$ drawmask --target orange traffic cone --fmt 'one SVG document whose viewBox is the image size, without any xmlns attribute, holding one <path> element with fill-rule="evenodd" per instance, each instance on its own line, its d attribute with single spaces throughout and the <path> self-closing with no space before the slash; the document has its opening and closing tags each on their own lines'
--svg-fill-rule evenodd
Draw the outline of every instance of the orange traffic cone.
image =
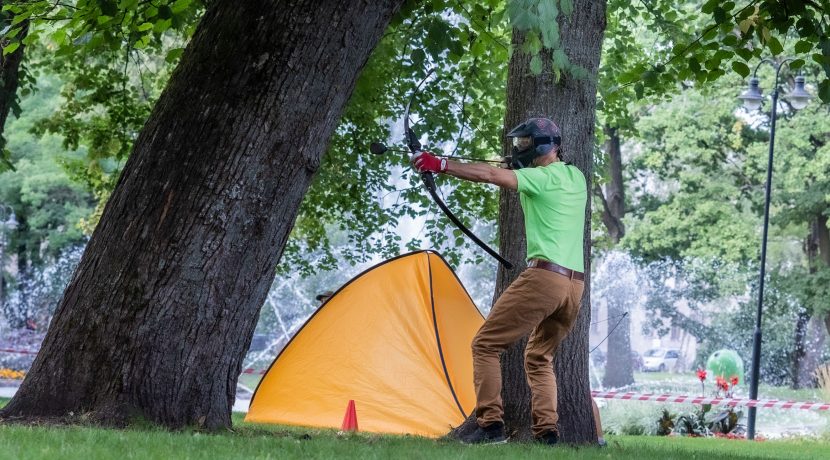
<svg viewBox="0 0 830 460">
<path fill-rule="evenodd" d="M 356 412 L 355 404 L 354 400 L 350 400 L 347 407 L 341 427 L 341 431 L 347 431 L 358 432 L 358 424 Z"/>
</svg>

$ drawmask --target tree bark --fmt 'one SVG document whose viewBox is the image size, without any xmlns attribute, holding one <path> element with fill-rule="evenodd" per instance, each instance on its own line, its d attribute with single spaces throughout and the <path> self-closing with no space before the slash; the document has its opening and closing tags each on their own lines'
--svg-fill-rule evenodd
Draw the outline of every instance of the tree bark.
<svg viewBox="0 0 830 460">
<path fill-rule="evenodd" d="M 619 133 L 617 128 L 605 125 L 604 131 L 607 138 L 606 145 L 606 151 L 608 155 L 610 182 L 605 185 L 604 193 L 599 192 L 599 196 L 602 200 L 603 206 L 602 220 L 607 230 L 613 245 L 617 245 L 625 234 L 625 228 L 622 220 L 625 214 L 624 204 L 625 204 L 624 192 L 623 171 Z"/>
<path fill-rule="evenodd" d="M 230 426 L 237 379 L 261 308 L 301 202 L 358 75 L 401 1 L 219 1 L 212 2 L 141 134 L 62 299 L 29 375 L 1 415 L 27 417 L 85 414 L 107 423 L 118 423 L 135 414 L 172 428 L 195 424 L 211 430 Z"/>
<path fill-rule="evenodd" d="M 630 316 L 623 316 L 626 310 L 628 299 L 614 296 L 606 298 L 607 310 L 607 322 L 608 332 L 605 371 L 603 378 L 603 387 L 618 388 L 634 383 L 631 355 L 630 334 Z M 625 213 L 625 201 L 620 136 L 617 128 L 605 125 L 604 130 L 607 139 L 606 144 L 610 181 L 605 187 L 604 194 L 600 191 L 600 197 L 603 201 L 603 208 L 602 219 L 613 245 L 616 246 L 625 234 L 623 220 Z"/>
<path fill-rule="evenodd" d="M 805 378 L 806 371 L 805 366 L 804 359 L 807 353 L 807 337 L 808 325 L 811 319 L 811 315 L 807 308 L 803 308 L 798 315 L 795 330 L 794 341 L 795 345 L 793 353 L 792 371 L 791 376 L 793 389 L 808 388 L 810 385 L 810 380 Z"/>
<path fill-rule="evenodd" d="M 11 108 L 15 105 L 16 97 L 19 81 L 19 71 L 23 58 L 25 46 L 21 43 L 19 47 L 13 52 L 4 56 L 0 52 L 0 149 L 5 148 L 5 140 L 2 135 Z M 29 21 L 25 20 L 20 23 L 21 30 L 16 37 L 22 41 L 28 33 Z M 2 12 L 3 17 L 0 23 L 4 28 L 12 18 L 6 18 L 7 12 Z M 0 9 L 1 11 L 6 2 L 0 0 Z M 5 47 L 8 43 L 0 43 L 1 47 Z M 0 154 L 0 159 L 4 156 Z"/>
<path fill-rule="evenodd" d="M 519 51 L 526 35 L 514 29 L 512 41 L 514 50 L 508 67 L 507 108 L 503 134 L 529 117 L 550 117 L 561 127 L 565 159 L 575 164 L 585 175 L 591 191 L 596 95 L 596 77 L 605 25 L 605 1 L 576 0 L 572 16 L 559 19 L 561 43 L 570 61 L 587 69 L 590 75 L 589 79 L 576 79 L 567 73 L 557 82 L 550 68 L 550 61 L 543 51 L 544 71 L 538 76 L 529 71 L 530 56 Z M 561 440 L 570 443 L 595 443 L 597 439 L 591 405 L 588 358 L 588 346 L 590 314 L 590 202 L 585 215 L 584 252 L 586 274 L 585 289 L 580 312 L 573 330 L 561 345 L 555 358 L 555 370 L 558 381 L 558 405 Z M 523 353 L 527 337 L 505 350 L 501 358 L 505 427 L 513 440 L 531 439 L 530 392 L 525 379 Z M 511 261 L 518 262 L 526 260 L 526 245 L 522 213 L 516 192 L 502 190 L 500 194 L 499 236 L 501 254 Z M 520 262 L 511 271 L 499 266 L 494 296 L 495 300 L 526 267 Z M 469 420 L 457 432 L 463 434 L 474 421 Z M 504 137 L 503 152 L 510 153 L 511 145 Z"/>
<path fill-rule="evenodd" d="M 828 226 L 828 216 L 820 213 L 816 216 L 815 229 L 819 259 L 821 260 L 825 269 L 830 268 L 830 229 Z M 824 313 L 823 319 L 827 333 L 830 334 L 830 314 Z"/>
<path fill-rule="evenodd" d="M 808 307 L 799 313 L 795 329 L 792 369 L 792 387 L 796 389 L 801 388 L 810 388 L 815 386 L 815 371 L 820 363 L 825 341 L 825 329 L 830 331 L 830 315 L 824 314 L 818 314 Z M 830 266 L 830 238 L 827 227 L 827 217 L 818 213 L 811 221 L 809 225 L 809 232 L 803 247 L 807 259 L 810 275 L 815 274 L 820 266 Z"/>
</svg>

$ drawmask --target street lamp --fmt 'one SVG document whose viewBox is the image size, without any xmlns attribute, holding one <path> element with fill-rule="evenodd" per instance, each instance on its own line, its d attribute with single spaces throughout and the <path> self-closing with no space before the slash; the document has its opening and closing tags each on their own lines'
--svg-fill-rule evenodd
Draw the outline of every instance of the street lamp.
<svg viewBox="0 0 830 460">
<path fill-rule="evenodd" d="M 750 399 L 756 400 L 758 395 L 758 387 L 760 376 L 761 324 L 765 275 L 765 268 L 768 231 L 775 134 L 778 98 L 779 93 L 778 84 L 780 71 L 783 66 L 794 59 L 788 58 L 777 64 L 769 59 L 764 59 L 756 66 L 747 88 L 738 98 L 742 100 L 745 108 L 750 111 L 760 108 L 763 99 L 756 74 L 760 65 L 766 62 L 775 67 L 775 82 L 772 94 L 771 123 L 769 139 L 769 150 L 765 193 L 764 216 L 760 268 L 759 291 L 756 316 L 756 322 L 753 339 L 752 366 L 752 376 L 750 382 Z M 795 88 L 785 97 L 796 110 L 804 108 L 812 97 L 804 88 L 805 80 L 803 76 L 797 76 L 795 80 Z M 755 436 L 756 407 L 750 407 L 748 413 L 747 427 L 748 437 L 751 441 Z"/>
</svg>

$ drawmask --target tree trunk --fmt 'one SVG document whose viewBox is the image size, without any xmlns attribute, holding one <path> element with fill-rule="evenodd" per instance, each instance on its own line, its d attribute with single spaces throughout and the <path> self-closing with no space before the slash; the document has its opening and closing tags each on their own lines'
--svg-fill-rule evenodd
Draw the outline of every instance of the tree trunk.
<svg viewBox="0 0 830 460">
<path fill-rule="evenodd" d="M 813 315 L 807 324 L 804 342 L 804 354 L 797 378 L 801 388 L 814 388 L 816 383 L 816 371 L 822 362 L 823 351 L 825 346 L 827 333 L 825 329 L 824 319 L 824 315 Z"/>
<path fill-rule="evenodd" d="M 24 49 L 23 43 L 13 52 L 4 56 L 0 52 L 0 149 L 5 148 L 5 140 L 2 136 L 7 118 L 11 109 L 16 103 L 16 97 L 19 81 L 19 69 L 23 59 Z M 21 29 L 16 38 L 20 40 L 24 39 L 28 33 L 29 21 L 25 20 L 18 25 Z M 8 12 L 2 12 L 3 18 L 0 24 L 5 28 L 12 18 L 5 16 L 10 16 Z M 0 11 L 7 2 L 0 0 Z M 4 48 L 7 43 L 0 43 Z M 4 156 L 0 154 L 0 159 Z"/>
<path fill-rule="evenodd" d="M 2 415 L 28 417 L 84 414 L 107 423 L 118 423 L 135 414 L 172 428 L 195 424 L 212 430 L 230 426 L 237 379 L 261 308 L 302 199 L 361 69 L 402 0 L 349 2 L 298 0 L 286 2 L 217 0 L 211 4 L 141 134 L 59 306 L 30 373 Z"/>
<path fill-rule="evenodd" d="M 532 75 L 529 70 L 530 55 L 517 51 L 512 54 L 508 69 L 507 106 L 504 134 L 528 117 L 548 117 L 554 120 L 562 130 L 563 150 L 566 160 L 575 164 L 585 174 L 590 192 L 592 174 L 596 93 L 596 77 L 605 25 L 605 1 L 576 0 L 572 17 L 559 19 L 561 43 L 571 62 L 588 70 L 591 78 L 578 80 L 565 73 L 557 83 L 550 71 L 550 61 L 543 52 L 544 70 L 541 75 Z M 593 419 L 590 392 L 588 352 L 590 308 L 590 203 L 585 216 L 584 254 L 586 274 L 585 289 L 580 312 L 573 330 L 561 345 L 555 358 L 555 370 L 558 382 L 558 405 L 561 440 L 571 443 L 596 443 L 597 436 Z M 523 352 L 527 338 L 523 339 L 507 349 L 501 358 L 503 384 L 504 418 L 507 431 L 511 438 L 521 440 L 531 438 L 530 391 L 524 375 Z M 501 254 L 511 261 L 524 261 L 527 256 L 522 212 L 516 192 L 502 190 L 500 196 L 499 237 Z M 494 298 L 495 300 L 525 268 L 521 262 L 511 271 L 499 266 Z M 513 49 L 520 50 L 525 37 L 524 33 L 513 30 Z M 468 420 L 457 432 L 463 434 L 474 421 Z M 507 155 L 512 147 L 504 137 L 503 150 Z"/>
<path fill-rule="evenodd" d="M 815 229 L 818 251 L 818 255 L 825 269 L 830 269 L 830 228 L 828 228 L 828 216 L 820 213 L 816 216 Z M 824 313 L 823 319 L 827 333 L 830 334 L 830 314 Z"/>
<path fill-rule="evenodd" d="M 608 328 L 607 348 L 603 386 L 613 388 L 622 387 L 634 383 L 631 355 L 630 334 L 630 316 L 623 316 L 628 305 L 628 299 L 620 297 L 610 297 L 606 299 L 607 305 L 607 319 L 606 323 Z M 600 190 L 600 198 L 603 202 L 603 208 L 602 219 L 613 245 L 617 245 L 626 232 L 622 221 L 625 213 L 624 185 L 619 132 L 616 127 L 605 126 L 604 131 L 607 138 L 606 147 L 609 163 L 610 182 L 605 185 L 604 195 Z"/>
<path fill-rule="evenodd" d="M 623 171 L 619 133 L 617 128 L 605 125 L 604 131 L 607 138 L 606 147 L 609 163 L 610 182 L 605 185 L 604 193 L 600 190 L 596 195 L 602 200 L 603 208 L 602 219 L 613 245 L 617 245 L 626 232 L 622 220 L 625 214 L 624 203 L 625 205 L 624 192 Z"/>
<path fill-rule="evenodd" d="M 805 374 L 807 374 L 805 367 L 804 359 L 807 353 L 807 330 L 811 315 L 807 308 L 803 308 L 798 314 L 795 330 L 794 339 L 795 347 L 794 345 L 792 368 L 791 376 L 793 389 L 808 388 L 810 385 L 810 379 L 805 379 Z"/>
<path fill-rule="evenodd" d="M 825 329 L 830 330 L 829 316 L 824 313 L 815 313 L 809 306 L 799 313 L 795 329 L 794 342 L 795 342 L 792 367 L 792 388 L 810 388 L 815 386 L 815 371 L 820 363 L 825 341 Z M 830 239 L 826 225 L 828 217 L 821 215 L 815 215 L 809 226 L 809 232 L 803 247 L 808 262 L 809 272 L 813 276 L 818 270 L 818 266 L 830 266 Z"/>
</svg>

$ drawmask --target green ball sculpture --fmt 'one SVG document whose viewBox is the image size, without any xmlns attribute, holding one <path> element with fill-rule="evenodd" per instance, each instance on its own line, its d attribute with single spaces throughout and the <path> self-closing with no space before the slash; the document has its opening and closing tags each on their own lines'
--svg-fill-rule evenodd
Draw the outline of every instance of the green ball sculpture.
<svg viewBox="0 0 830 460">
<path fill-rule="evenodd" d="M 721 376 L 728 381 L 732 376 L 737 376 L 740 384 L 744 384 L 744 365 L 742 359 L 735 351 L 727 349 L 722 349 L 715 352 L 708 358 L 706 366 L 707 372 L 712 379 L 717 376 Z"/>
</svg>

